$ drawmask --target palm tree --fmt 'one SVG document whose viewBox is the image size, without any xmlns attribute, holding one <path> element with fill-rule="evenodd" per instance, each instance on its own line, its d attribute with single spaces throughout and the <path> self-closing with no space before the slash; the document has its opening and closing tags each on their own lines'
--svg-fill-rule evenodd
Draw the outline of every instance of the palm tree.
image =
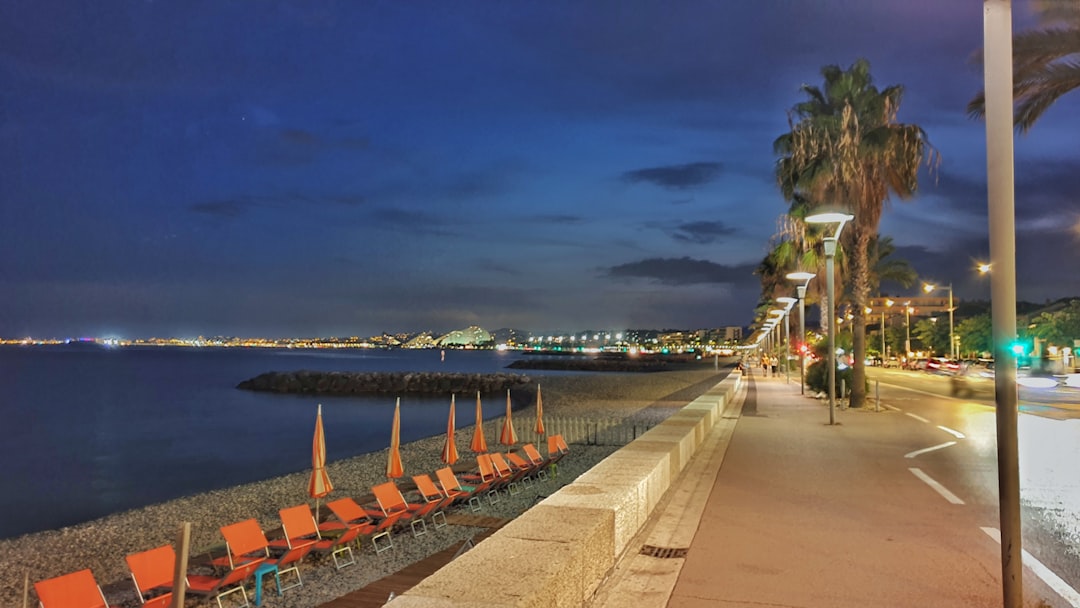
<svg viewBox="0 0 1080 608">
<path fill-rule="evenodd" d="M 1080 87 L 1080 4 L 1074 0 L 1032 0 L 1032 8 L 1039 20 L 1041 27 L 1016 34 L 1013 40 L 1013 70 L 1014 122 L 1019 132 L 1026 133 L 1049 107 L 1063 95 Z M 971 117 L 982 117 L 985 111 L 985 93 L 981 91 L 966 107 Z"/>
<path fill-rule="evenodd" d="M 933 163 L 937 156 L 921 127 L 896 122 L 904 88 L 895 84 L 880 91 L 873 84 L 868 61 L 860 58 L 846 71 L 835 65 L 823 67 L 824 88 L 805 85 L 800 89 L 808 98 L 793 107 L 789 114 L 790 131 L 774 141 L 777 180 L 781 191 L 789 201 L 800 195 L 815 208 L 836 206 L 850 211 L 854 216 L 851 228 L 842 235 L 848 247 L 852 295 L 854 300 L 853 339 L 854 363 L 851 405 L 858 408 L 865 402 L 865 333 L 864 312 L 871 290 L 872 274 L 870 245 L 877 232 L 883 210 L 891 194 L 906 200 L 917 192 L 919 169 L 923 162 Z"/>
<path fill-rule="evenodd" d="M 875 263 L 871 270 L 871 279 L 872 289 L 880 291 L 881 282 L 885 280 L 897 283 L 907 289 L 914 285 L 918 277 L 917 273 L 907 260 L 893 257 L 896 249 L 891 236 L 878 235 L 871 243 L 871 258 Z"/>
</svg>

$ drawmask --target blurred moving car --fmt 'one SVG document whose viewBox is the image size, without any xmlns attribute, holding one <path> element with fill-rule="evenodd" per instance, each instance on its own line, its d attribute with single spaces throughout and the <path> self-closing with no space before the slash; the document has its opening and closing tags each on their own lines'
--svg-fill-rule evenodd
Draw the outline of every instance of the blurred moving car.
<svg viewBox="0 0 1080 608">
<path fill-rule="evenodd" d="M 925 371 L 941 374 L 956 374 L 961 370 L 961 366 L 960 362 L 951 360 L 943 357 L 936 357 L 928 360 L 925 367 Z"/>
<path fill-rule="evenodd" d="M 995 391 L 995 375 L 992 361 L 980 361 L 971 363 L 965 363 L 959 366 L 959 369 L 950 376 L 950 391 L 952 396 L 961 397 L 972 397 L 976 395 L 993 396 Z"/>
</svg>

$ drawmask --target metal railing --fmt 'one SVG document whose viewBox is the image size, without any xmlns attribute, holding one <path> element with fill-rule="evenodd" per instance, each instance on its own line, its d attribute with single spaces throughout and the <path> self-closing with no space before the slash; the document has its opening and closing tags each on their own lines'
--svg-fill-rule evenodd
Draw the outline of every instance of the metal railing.
<svg viewBox="0 0 1080 608">
<path fill-rule="evenodd" d="M 547 436 L 561 434 L 568 444 L 611 446 L 624 446 L 653 427 L 656 423 L 647 423 L 639 421 L 628 421 L 616 418 L 599 418 L 552 416 L 544 416 L 544 425 Z M 514 424 L 519 443 L 535 443 L 542 446 L 541 451 L 546 451 L 545 438 L 534 433 L 534 418 L 514 418 Z M 490 445 L 498 442 L 504 420 L 503 416 L 484 422 L 484 429 Z"/>
</svg>

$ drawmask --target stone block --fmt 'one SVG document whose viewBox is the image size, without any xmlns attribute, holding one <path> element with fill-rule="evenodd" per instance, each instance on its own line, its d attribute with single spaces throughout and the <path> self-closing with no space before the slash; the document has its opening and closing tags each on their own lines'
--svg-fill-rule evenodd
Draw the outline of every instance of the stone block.
<svg viewBox="0 0 1080 608">
<path fill-rule="evenodd" d="M 573 544 L 581 556 L 583 599 L 590 598 L 615 564 L 614 515 L 611 510 L 557 506 L 537 505 L 501 529 L 497 534 L 525 540 L 535 540 Z"/>
<path fill-rule="evenodd" d="M 645 480 L 635 484 L 610 484 L 598 485 L 576 481 L 543 500 L 540 505 L 555 507 L 570 507 L 606 510 L 613 514 L 614 553 L 616 557 L 621 555 L 630 541 L 644 523 L 648 516 L 645 493 Z"/>
<path fill-rule="evenodd" d="M 401 596 L 408 599 L 399 605 L 404 607 L 455 608 L 579 608 L 583 605 L 585 571 L 582 567 L 582 555 L 578 545 L 569 543 L 522 539 L 496 533 L 425 579 Z M 394 608 L 399 607 L 395 599 Z"/>
<path fill-rule="evenodd" d="M 670 486 L 672 479 L 670 473 L 671 467 L 666 458 L 657 458 L 655 455 L 629 452 L 625 453 L 621 450 L 607 459 L 603 467 L 595 467 L 578 478 L 579 482 L 603 486 L 634 486 L 638 488 L 639 495 L 645 500 L 646 518 Z"/>
</svg>

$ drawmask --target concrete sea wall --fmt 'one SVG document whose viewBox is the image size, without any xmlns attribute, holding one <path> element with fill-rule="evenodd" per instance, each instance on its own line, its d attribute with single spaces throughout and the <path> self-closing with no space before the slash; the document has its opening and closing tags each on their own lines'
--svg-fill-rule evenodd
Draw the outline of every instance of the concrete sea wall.
<svg viewBox="0 0 1080 608">
<path fill-rule="evenodd" d="M 739 387 L 741 376 L 734 372 L 723 381 L 667 419 L 550 496 L 487 539 L 388 604 L 391 608 L 567 608 L 585 605 L 615 565 L 675 479 L 691 459 Z"/>
</svg>

